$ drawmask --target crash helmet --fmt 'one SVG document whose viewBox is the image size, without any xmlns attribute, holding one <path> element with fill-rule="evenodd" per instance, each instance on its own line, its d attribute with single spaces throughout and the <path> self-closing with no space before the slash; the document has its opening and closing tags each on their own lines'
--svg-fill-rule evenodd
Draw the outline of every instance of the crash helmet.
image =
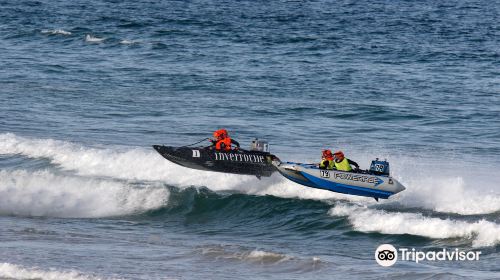
<svg viewBox="0 0 500 280">
<path fill-rule="evenodd" d="M 226 138 L 228 133 L 227 134 L 227 130 L 223 129 L 218 129 L 220 130 L 215 131 L 213 135 L 215 139 L 220 140 Z"/>
<path fill-rule="evenodd" d="M 338 151 L 333 154 L 335 155 L 333 155 L 336 160 L 340 161 L 344 160 L 345 157 L 342 151 Z"/>
<path fill-rule="evenodd" d="M 322 151 L 322 158 L 325 159 L 333 159 L 333 156 L 331 150 L 327 149 L 326 149 Z"/>
<path fill-rule="evenodd" d="M 220 133 L 218 129 L 217 132 L 216 130 L 213 134 L 213 136 L 215 139 L 219 139 L 220 137 Z"/>
<path fill-rule="evenodd" d="M 226 129 L 220 129 L 221 134 L 222 138 L 227 138 L 228 137 L 228 133 Z"/>
</svg>

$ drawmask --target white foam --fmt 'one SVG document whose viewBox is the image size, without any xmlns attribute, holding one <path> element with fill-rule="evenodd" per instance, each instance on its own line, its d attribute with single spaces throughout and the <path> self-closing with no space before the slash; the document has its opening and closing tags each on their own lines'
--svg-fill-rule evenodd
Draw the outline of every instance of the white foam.
<svg viewBox="0 0 500 280">
<path fill-rule="evenodd" d="M 465 179 L 461 176 L 447 177 L 436 175 L 429 177 L 423 177 L 419 179 L 413 178 L 406 179 L 407 187 L 406 191 L 397 196 L 395 200 L 408 207 L 420 207 L 433 210 L 438 212 L 455 213 L 466 215 L 495 213 L 494 212 L 500 211 L 500 195 L 490 190 L 482 190 L 479 188 L 473 188 L 473 183 L 466 183 Z"/>
<path fill-rule="evenodd" d="M 89 148 L 63 141 L 48 139 L 29 139 L 9 134 L 0 134 L 0 154 L 20 154 L 34 158 L 46 158 L 66 170 L 72 170 L 83 176 L 103 176 L 126 180 L 158 181 L 181 187 L 196 186 L 206 186 L 214 190 L 229 190 L 242 188 L 250 193 L 265 194 L 269 191 L 275 191 L 268 188 L 275 183 L 282 185 L 276 192 L 286 194 L 284 183 L 289 182 L 278 176 L 274 176 L 271 180 L 264 179 L 260 181 L 253 176 L 245 176 L 201 171 L 185 168 L 167 161 L 152 149 L 135 148 L 126 150 Z M 295 185 L 299 188 L 299 192 L 292 192 L 291 195 L 310 189 Z M 321 192 L 329 192 L 317 190 Z"/>
<path fill-rule="evenodd" d="M 53 30 L 43 30 L 40 32 L 44 34 L 61 35 L 69 35 L 73 34 L 71 32 L 60 29 L 55 29 Z"/>
<path fill-rule="evenodd" d="M 121 40 L 120 43 L 121 44 L 126 44 L 124 45 L 133 44 L 139 43 L 138 41 L 130 40 L 129 40 L 123 39 L 125 40 Z"/>
<path fill-rule="evenodd" d="M 308 199 L 348 199 L 354 201 L 365 201 L 370 200 L 365 198 L 340 194 L 322 190 L 305 187 L 292 182 L 284 178 L 280 174 L 275 174 L 271 177 L 260 180 L 253 176 L 246 176 L 202 171 L 185 168 L 167 161 L 153 149 L 135 148 L 125 150 L 88 148 L 83 146 L 63 141 L 48 139 L 31 139 L 20 137 L 10 133 L 0 134 L 0 154 L 20 154 L 34 158 L 46 158 L 66 170 L 72 170 L 83 176 L 105 176 L 118 179 L 148 181 L 158 181 L 179 187 L 200 186 L 205 186 L 215 191 L 228 190 L 238 190 L 249 194 L 264 195 L 273 195 L 281 197 L 296 197 Z"/>
<path fill-rule="evenodd" d="M 0 213 L 11 215 L 64 217 L 99 217 L 125 215 L 159 208 L 167 204 L 169 193 L 167 189 L 161 186 L 148 186 L 138 187 L 122 182 L 99 179 L 84 178 L 76 176 L 57 175 L 47 171 L 30 172 L 21 170 L 13 171 L 0 171 Z"/>
<path fill-rule="evenodd" d="M 132 149 L 124 151 L 105 149 L 89 148 L 63 141 L 48 139 L 28 139 L 16 136 L 12 134 L 0 134 L 0 153 L 5 154 L 20 154 L 34 158 L 47 158 L 53 163 L 59 165 L 64 169 L 77 171 L 80 175 L 103 176 L 107 176 L 121 179 L 146 180 L 163 180 L 168 179 L 170 165 L 158 155 L 156 155 L 151 151 L 146 151 L 143 149 Z"/>
<path fill-rule="evenodd" d="M 364 232 L 379 232 L 385 234 L 408 234 L 421 236 L 438 239 L 454 238 L 471 239 L 473 247 L 492 246 L 500 243 L 500 225 L 485 220 L 481 220 L 474 222 L 468 222 L 455 220 L 426 217 L 421 214 L 412 213 L 390 212 L 353 205 L 338 204 L 329 211 L 329 214 L 335 216 L 347 216 L 349 221 L 356 230 Z"/>
<path fill-rule="evenodd" d="M 294 259 L 293 257 L 283 254 L 271 252 L 260 250 L 255 249 L 250 251 L 243 248 L 235 248 L 230 246 L 226 246 L 216 245 L 202 248 L 201 253 L 203 255 L 212 257 L 216 259 L 230 259 L 242 261 L 246 261 L 260 263 L 262 264 L 277 263 Z"/>
<path fill-rule="evenodd" d="M 94 276 L 86 275 L 80 272 L 74 270 L 64 271 L 60 271 L 52 269 L 48 270 L 45 270 L 37 268 L 28 268 L 13 264 L 7 263 L 0 263 L 0 278 L 13 279 L 30 279 L 53 280 L 100 280 L 105 278 L 98 277 Z"/>
<path fill-rule="evenodd" d="M 286 255 L 277 253 L 263 251 L 261 250 L 253 250 L 248 254 L 244 256 L 245 259 L 257 261 L 262 262 L 279 262 L 290 259 L 290 257 Z"/>
<path fill-rule="evenodd" d="M 101 41 L 105 40 L 105 38 L 101 38 L 95 37 L 89 34 L 88 33 L 85 37 L 85 41 L 87 42 L 98 43 L 103 42 Z"/>
<path fill-rule="evenodd" d="M 121 149 L 110 147 L 104 149 L 92 148 L 68 142 L 49 139 L 33 139 L 20 137 L 10 133 L 0 134 L 0 154 L 19 154 L 35 158 L 47 158 L 53 163 L 66 170 L 72 170 L 83 176 L 102 176 L 126 180 L 154 181 L 163 182 L 179 187 L 198 186 L 205 186 L 215 191 L 226 190 L 237 190 L 248 194 L 271 195 L 282 197 L 297 197 L 307 199 L 342 199 L 369 205 L 377 203 L 371 198 L 346 195 L 305 187 L 289 181 L 278 174 L 259 180 L 254 177 L 202 171 L 185 168 L 167 161 L 151 148 L 135 148 Z M 450 170 L 439 169 L 425 161 L 421 161 L 409 158 L 400 157 L 391 162 L 393 175 L 407 187 L 405 191 L 379 203 L 398 203 L 405 207 L 418 207 L 440 212 L 464 214 L 485 214 L 500 211 L 499 177 L 494 172 L 472 171 L 455 166 Z M 360 155 L 354 158 L 361 158 L 365 162 L 369 162 L 369 158 Z M 414 163 L 423 162 L 420 166 Z"/>
<path fill-rule="evenodd" d="M 418 157 L 418 158 L 401 155 L 392 156 L 386 152 L 382 152 L 379 158 L 388 158 L 391 163 L 391 175 L 406 186 L 406 190 L 393 196 L 388 200 L 381 200 L 377 203 L 372 199 L 365 200 L 365 204 L 380 204 L 396 202 L 404 207 L 412 207 L 429 209 L 437 212 L 454 213 L 464 215 L 485 214 L 494 213 L 500 211 L 500 175 L 497 171 L 498 167 L 491 163 L 487 164 L 479 162 L 474 158 L 466 158 L 462 157 L 457 160 L 447 158 L 443 159 L 436 155 L 431 158 Z M 368 152 L 352 156 L 361 163 L 369 163 L 372 158 Z M 363 167 L 368 168 L 368 164 Z"/>
</svg>

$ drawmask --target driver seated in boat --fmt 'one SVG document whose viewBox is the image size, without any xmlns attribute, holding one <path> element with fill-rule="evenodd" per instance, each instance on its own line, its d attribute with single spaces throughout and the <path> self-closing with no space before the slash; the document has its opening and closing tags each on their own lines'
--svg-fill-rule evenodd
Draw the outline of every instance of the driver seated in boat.
<svg viewBox="0 0 500 280">
<path fill-rule="evenodd" d="M 240 148 L 240 144 L 235 140 L 231 139 L 228 134 L 227 130 L 223 129 L 219 129 L 213 133 L 213 135 L 215 139 L 210 139 L 211 143 L 212 141 L 212 146 L 213 148 L 214 146 L 217 151 L 227 151 L 225 152 L 231 151 L 231 144 L 237 145 L 236 146 L 235 150 L 237 150 Z"/>
<path fill-rule="evenodd" d="M 351 166 L 352 165 L 356 166 L 354 171 L 358 171 L 359 169 L 359 165 L 355 162 L 345 157 L 342 151 L 338 151 L 333 154 L 334 162 L 335 169 L 341 171 L 346 171 L 350 172 L 353 171 L 353 170 Z"/>
<path fill-rule="evenodd" d="M 322 151 L 322 161 L 320 162 L 319 167 L 321 169 L 326 169 L 331 170 L 335 168 L 334 162 L 334 158 L 332 153 L 331 150 L 327 149 Z"/>
</svg>

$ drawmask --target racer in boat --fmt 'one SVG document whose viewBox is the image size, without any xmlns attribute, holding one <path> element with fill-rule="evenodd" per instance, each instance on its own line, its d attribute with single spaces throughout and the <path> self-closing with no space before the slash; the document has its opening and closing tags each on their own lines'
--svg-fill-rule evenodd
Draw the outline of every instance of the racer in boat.
<svg viewBox="0 0 500 280">
<path fill-rule="evenodd" d="M 240 148 L 240 144 L 235 140 L 230 138 L 226 129 L 219 129 L 213 133 L 214 139 L 209 139 L 212 143 L 212 148 L 215 148 L 215 150 L 220 151 L 225 151 L 227 152 L 232 150 L 231 144 L 232 144 L 236 145 L 235 150 L 237 150 Z"/>
<path fill-rule="evenodd" d="M 346 171 L 350 172 L 354 169 L 350 166 L 352 165 L 356 166 L 355 167 L 354 171 L 357 172 L 359 171 L 359 165 L 355 162 L 345 157 L 342 151 L 338 151 L 333 154 L 335 170 L 336 169 L 340 171 Z"/>
<path fill-rule="evenodd" d="M 326 149 L 322 151 L 322 159 L 319 165 L 319 168 L 322 169 L 326 169 L 331 170 L 335 168 L 334 159 L 334 157 L 331 151 L 332 150 Z"/>
</svg>

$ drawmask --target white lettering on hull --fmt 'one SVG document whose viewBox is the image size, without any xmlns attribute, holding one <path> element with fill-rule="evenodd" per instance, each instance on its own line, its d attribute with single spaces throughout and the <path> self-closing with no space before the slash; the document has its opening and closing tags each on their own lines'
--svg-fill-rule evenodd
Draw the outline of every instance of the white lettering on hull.
<svg viewBox="0 0 500 280">
<path fill-rule="evenodd" d="M 192 157 L 199 158 L 200 156 L 200 151 L 198 150 L 192 150 Z"/>
<path fill-rule="evenodd" d="M 266 158 L 262 155 L 255 155 L 239 154 L 227 153 L 215 152 L 215 160 L 220 161 L 222 160 L 225 161 L 248 162 L 257 163 L 264 163 Z"/>
<path fill-rule="evenodd" d="M 361 175 L 349 173 L 339 173 L 335 172 L 334 178 L 337 179 L 347 180 L 352 181 L 357 181 L 367 183 L 375 184 L 375 186 L 379 185 L 380 184 L 384 181 L 376 177 L 371 176 Z"/>
</svg>

